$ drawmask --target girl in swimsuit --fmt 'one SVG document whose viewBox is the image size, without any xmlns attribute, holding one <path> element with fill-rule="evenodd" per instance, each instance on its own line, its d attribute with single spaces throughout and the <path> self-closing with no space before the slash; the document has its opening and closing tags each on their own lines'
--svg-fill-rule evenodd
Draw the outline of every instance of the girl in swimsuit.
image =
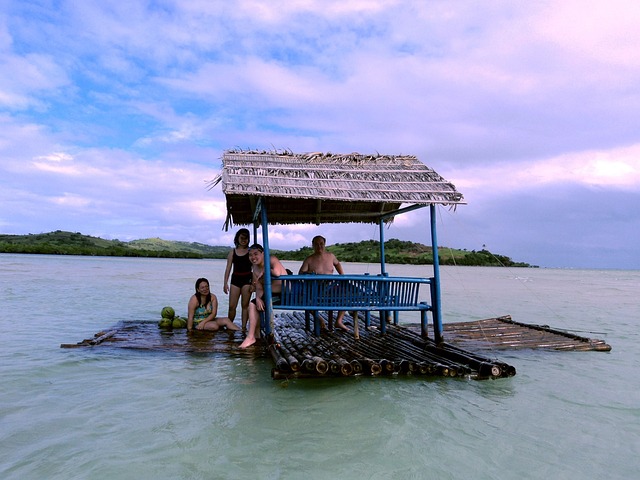
<svg viewBox="0 0 640 480">
<path fill-rule="evenodd" d="M 242 320 L 242 330 L 246 332 L 246 327 L 248 320 L 248 311 L 251 294 L 250 286 L 252 279 L 251 269 L 252 265 L 249 260 L 248 249 L 250 234 L 248 229 L 242 228 L 236 234 L 234 240 L 235 247 L 229 252 L 224 278 L 224 293 L 229 295 L 229 304 L 228 317 L 233 322 L 235 318 L 238 302 L 241 296 Z M 231 280 L 229 285 L 229 277 Z"/>
<path fill-rule="evenodd" d="M 229 318 L 223 317 L 217 317 L 218 302 L 216 296 L 210 293 L 209 281 L 205 278 L 200 278 L 196 281 L 195 288 L 195 294 L 189 299 L 188 308 L 187 330 L 192 331 L 193 329 L 202 330 L 216 331 L 224 327 L 231 331 L 236 331 L 240 329 Z"/>
</svg>

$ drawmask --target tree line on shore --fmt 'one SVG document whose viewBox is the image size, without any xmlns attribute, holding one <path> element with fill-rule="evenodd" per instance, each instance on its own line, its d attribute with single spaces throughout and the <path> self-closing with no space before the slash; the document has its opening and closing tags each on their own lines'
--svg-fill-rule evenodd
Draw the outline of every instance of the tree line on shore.
<svg viewBox="0 0 640 480">
<path fill-rule="evenodd" d="M 157 238 L 144 239 L 125 242 L 118 240 L 108 240 L 76 233 L 57 230 L 49 233 L 21 235 L 12 235 L 0 234 L 0 253 L 75 255 L 98 256 L 143 257 L 210 259 L 226 259 L 231 246 L 214 246 L 193 242 L 170 241 Z M 531 267 L 528 263 L 514 261 L 507 256 L 494 254 L 484 248 L 480 251 L 439 247 L 439 264 L 445 265 Z M 392 264 L 413 264 L 418 265 L 433 264 L 433 251 L 431 247 L 418 243 L 391 239 L 385 242 L 385 254 L 386 262 Z M 343 262 L 379 263 L 380 259 L 380 243 L 373 239 L 359 242 L 341 243 L 327 246 L 327 250 L 333 253 Z M 311 247 L 303 247 L 297 250 L 289 251 L 272 249 L 273 254 L 284 260 L 302 261 L 313 252 Z"/>
</svg>

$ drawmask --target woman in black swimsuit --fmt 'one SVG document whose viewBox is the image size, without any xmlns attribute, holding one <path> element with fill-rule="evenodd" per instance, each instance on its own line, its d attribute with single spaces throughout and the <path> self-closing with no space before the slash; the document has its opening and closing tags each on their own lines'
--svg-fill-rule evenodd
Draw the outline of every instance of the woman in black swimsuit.
<svg viewBox="0 0 640 480">
<path fill-rule="evenodd" d="M 252 265 L 249 260 L 248 249 L 250 234 L 248 229 L 242 228 L 236 234 L 234 240 L 235 247 L 229 253 L 224 278 L 224 293 L 229 295 L 229 304 L 228 317 L 233 322 L 235 318 L 238 302 L 241 296 L 242 320 L 242 330 L 245 331 L 248 319 L 248 310 L 251 294 L 250 288 L 252 277 L 251 269 Z"/>
</svg>

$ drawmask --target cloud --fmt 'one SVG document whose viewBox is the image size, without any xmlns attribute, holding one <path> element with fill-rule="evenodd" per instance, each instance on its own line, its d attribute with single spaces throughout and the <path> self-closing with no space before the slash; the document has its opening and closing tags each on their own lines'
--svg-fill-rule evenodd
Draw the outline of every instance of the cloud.
<svg viewBox="0 0 640 480">
<path fill-rule="evenodd" d="M 206 191 L 206 184 L 218 171 L 225 148 L 286 148 L 296 151 L 315 151 L 414 154 L 457 186 L 470 204 L 441 215 L 443 241 L 455 247 L 481 248 L 482 243 L 526 256 L 530 262 L 559 265 L 576 252 L 573 264 L 588 263 L 593 246 L 616 245 L 607 252 L 612 264 L 635 265 L 629 258 L 640 258 L 636 248 L 613 231 L 628 235 L 640 222 L 626 202 L 636 201 L 639 189 L 640 35 L 640 12 L 632 1 L 594 2 L 587 8 L 577 0 L 521 3 L 461 1 L 457 2 L 305 0 L 214 2 L 202 0 L 150 2 L 87 2 L 59 1 L 55 9 L 42 2 L 10 2 L 0 23 L 0 67 L 11 74 L 0 77 L 0 201 L 4 208 L 0 220 L 3 231 L 23 233 L 62 229 L 125 239 L 159 236 L 170 239 L 230 243 L 232 234 L 221 230 L 226 214 L 221 190 Z M 273 226 L 272 241 L 278 248 L 300 248 L 315 234 L 325 234 L 330 243 L 376 238 L 377 226 Z M 429 237 L 423 211 L 398 217 L 385 234 L 421 241 Z M 579 234 L 595 211 L 603 227 L 598 234 Z"/>
<path fill-rule="evenodd" d="M 69 79 L 64 71 L 51 56 L 33 53 L 22 56 L 14 54 L 8 49 L 0 49 L 0 71 L 5 72 L 0 77 L 0 108 L 12 110 L 21 110 L 31 107 L 43 108 L 43 102 L 45 98 L 55 95 L 63 87 L 69 85 Z M 3 43 L 11 44 L 6 38 Z"/>
<path fill-rule="evenodd" d="M 562 44 L 573 57 L 578 60 L 590 59 L 599 63 L 637 70 L 640 65 L 640 51 L 632 46 L 640 36 L 637 26 L 640 21 L 640 11 L 632 0 L 625 0 L 610 2 L 593 2 L 588 9 L 584 9 L 584 3 L 576 0 L 555 3 L 546 10 L 549 15 L 537 26 L 541 36 L 556 44 Z M 600 69 L 593 69 L 594 74 L 602 73 Z M 574 21 L 577 17 L 581 21 Z M 575 16 L 579 11 L 579 17 Z"/>
<path fill-rule="evenodd" d="M 587 186 L 636 191 L 640 190 L 640 143 L 631 146 L 616 148 L 609 150 L 572 152 L 572 153 L 525 163 L 509 164 L 502 163 L 487 167 L 459 168 L 448 172 L 459 191 L 471 191 L 475 193 L 488 192 L 492 195 L 504 196 L 517 192 L 526 191 L 549 185 L 577 184 Z"/>
</svg>

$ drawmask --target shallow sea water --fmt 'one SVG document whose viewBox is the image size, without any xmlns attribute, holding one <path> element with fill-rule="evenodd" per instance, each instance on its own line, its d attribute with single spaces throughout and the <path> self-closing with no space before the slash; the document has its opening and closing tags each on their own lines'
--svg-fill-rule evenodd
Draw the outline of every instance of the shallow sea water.
<svg viewBox="0 0 640 480">
<path fill-rule="evenodd" d="M 545 324 L 606 340 L 614 349 L 610 352 L 495 351 L 487 353 L 517 367 L 516 377 L 488 381 L 411 377 L 362 377 L 276 381 L 270 379 L 271 360 L 223 354 L 202 355 L 104 348 L 60 349 L 60 343 L 75 343 L 123 320 L 157 322 L 162 306 L 171 305 L 183 316 L 196 277 L 208 276 L 225 312 L 227 303 L 220 288 L 225 262 L 220 260 L 181 260 L 0 254 L 0 376 L 0 479 L 217 479 L 251 477 L 263 479 L 515 479 L 636 478 L 640 459 L 639 313 L 640 271 L 527 269 L 442 267 L 444 322 L 463 321 L 509 314 L 517 321 Z M 431 267 L 389 265 L 391 275 L 431 276 Z M 376 265 L 346 264 L 346 273 L 375 272 Z M 284 262 L 295 271 L 296 262 Z"/>
</svg>

